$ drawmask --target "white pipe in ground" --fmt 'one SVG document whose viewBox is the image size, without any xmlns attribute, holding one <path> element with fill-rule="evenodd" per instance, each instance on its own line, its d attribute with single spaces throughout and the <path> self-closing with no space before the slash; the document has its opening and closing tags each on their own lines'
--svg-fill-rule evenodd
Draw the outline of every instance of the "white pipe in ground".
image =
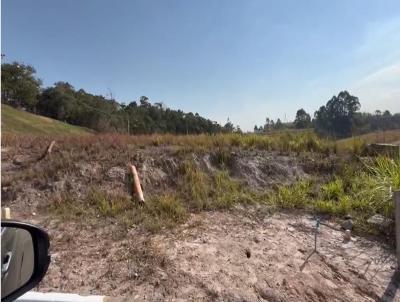
<svg viewBox="0 0 400 302">
<path fill-rule="evenodd" d="M 55 293 L 47 293 L 35 292 L 31 291 L 26 293 L 20 297 L 15 301 L 20 302 L 104 302 L 104 296 L 82 296 L 77 294 Z"/>
</svg>

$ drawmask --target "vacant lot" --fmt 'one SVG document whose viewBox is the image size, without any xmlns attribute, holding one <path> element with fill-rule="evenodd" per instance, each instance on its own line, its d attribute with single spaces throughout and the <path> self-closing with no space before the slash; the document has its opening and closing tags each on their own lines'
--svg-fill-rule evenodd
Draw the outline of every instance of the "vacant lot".
<svg viewBox="0 0 400 302">
<path fill-rule="evenodd" d="M 73 137 L 4 136 L 2 150 L 2 203 L 12 208 L 13 217 L 43 225 L 51 234 L 52 264 L 39 290 L 111 295 L 127 295 L 137 300 L 274 301 L 374 301 L 384 297 L 393 299 L 395 291 L 393 244 L 393 206 L 388 188 L 399 187 L 398 161 L 387 159 L 360 159 L 356 157 L 336 155 L 331 143 L 320 140 L 308 133 L 278 135 L 273 137 L 229 135 L 223 136 L 149 136 L 131 137 L 112 135 Z M 127 167 L 128 162 L 138 167 L 146 200 L 145 205 L 137 205 L 131 193 L 132 184 Z M 352 241 L 345 240 L 340 224 L 347 213 L 353 216 L 354 230 Z M 323 221 L 318 233 L 317 252 L 313 254 L 316 217 Z M 385 218 L 385 224 L 375 225 L 366 222 L 376 213 Z M 38 160 L 54 137 L 56 143 L 52 153 L 42 160 Z"/>
</svg>

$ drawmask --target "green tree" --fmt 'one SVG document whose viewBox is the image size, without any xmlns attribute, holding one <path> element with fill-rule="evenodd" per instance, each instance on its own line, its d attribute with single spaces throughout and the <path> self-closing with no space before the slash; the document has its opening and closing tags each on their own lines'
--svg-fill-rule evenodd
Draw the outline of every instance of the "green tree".
<svg viewBox="0 0 400 302">
<path fill-rule="evenodd" d="M 345 91 L 341 91 L 338 96 L 334 96 L 327 102 L 326 106 L 321 106 L 318 111 L 315 112 L 314 117 L 315 128 L 317 132 L 327 135 L 331 135 L 337 137 L 346 137 L 352 135 L 354 116 L 360 108 L 360 104 L 358 98 Z"/>
<path fill-rule="evenodd" d="M 223 127 L 223 131 L 227 133 L 232 133 L 234 130 L 234 126 L 232 122 L 231 122 L 229 118 L 228 118 L 226 123 Z"/>
<path fill-rule="evenodd" d="M 109 98 L 99 95 L 94 95 L 82 89 L 77 90 L 67 82 L 58 82 L 40 92 L 40 81 L 35 78 L 35 70 L 31 66 L 14 63 L 2 65 L 2 100 L 15 106 L 24 106 L 31 110 L 37 109 L 40 114 L 73 124 L 83 126 L 101 132 L 117 132 L 137 134 L 164 133 L 184 134 L 215 133 L 222 132 L 223 128 L 218 123 L 202 117 L 197 113 L 185 113 L 180 110 L 173 110 L 165 106 L 160 102 L 152 104 L 147 96 L 142 96 L 138 100 L 125 105 L 118 102 L 113 98 L 111 92 Z M 224 129 L 229 132 L 235 131 L 233 125 L 229 122 Z"/>
<path fill-rule="evenodd" d="M 73 87 L 69 83 L 63 82 L 58 82 L 52 87 L 46 88 L 41 95 L 40 99 L 38 103 L 38 108 L 41 113 L 52 118 L 65 121 L 73 122 L 70 120 L 74 118 L 73 111 L 77 109 L 73 107 L 75 107 L 77 101 L 75 97 L 75 92 Z"/>
<path fill-rule="evenodd" d="M 284 128 L 286 126 L 281 122 L 280 118 L 278 118 L 274 126 L 274 129 L 280 130 Z"/>
<path fill-rule="evenodd" d="M 297 111 L 296 116 L 294 123 L 294 124 L 297 129 L 301 129 L 308 128 L 312 126 L 311 119 L 310 115 L 302 108 Z"/>
<path fill-rule="evenodd" d="M 1 80 L 2 88 L 1 86 L 2 101 L 16 107 L 26 107 L 30 111 L 35 111 L 40 91 L 41 81 L 35 76 L 36 70 L 31 66 L 13 62 L 12 64 L 7 63 L 1 64 Z"/>
<path fill-rule="evenodd" d="M 267 116 L 266 121 L 267 122 L 265 122 L 263 131 L 266 132 L 273 128 L 274 124 L 273 120 L 268 118 Z"/>
</svg>

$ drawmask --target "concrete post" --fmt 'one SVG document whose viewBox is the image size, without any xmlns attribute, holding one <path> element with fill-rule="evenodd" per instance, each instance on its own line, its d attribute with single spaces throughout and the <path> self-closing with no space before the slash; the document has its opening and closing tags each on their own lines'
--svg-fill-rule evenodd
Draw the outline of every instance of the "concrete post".
<svg viewBox="0 0 400 302">
<path fill-rule="evenodd" d="M 393 194 L 393 198 L 395 205 L 395 221 L 396 249 L 396 254 L 398 266 L 398 269 L 400 269 L 400 191 L 395 191 Z"/>
</svg>

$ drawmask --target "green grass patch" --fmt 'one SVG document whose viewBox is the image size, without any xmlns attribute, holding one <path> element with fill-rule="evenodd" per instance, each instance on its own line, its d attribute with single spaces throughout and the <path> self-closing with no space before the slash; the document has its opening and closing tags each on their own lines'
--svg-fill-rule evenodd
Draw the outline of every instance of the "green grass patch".
<svg viewBox="0 0 400 302">
<path fill-rule="evenodd" d="M 92 130 L 85 128 L 68 124 L 46 117 L 34 114 L 24 111 L 16 109 L 4 104 L 1 104 L 1 121 L 2 133 L 21 134 L 50 135 L 64 135 L 68 134 L 79 135 L 85 135 L 95 133 Z"/>
<path fill-rule="evenodd" d="M 270 198 L 269 200 L 272 204 L 285 209 L 296 209 L 305 208 L 310 203 L 311 197 L 310 199 L 311 186 L 310 182 L 306 181 L 300 181 L 296 183 L 291 185 L 285 185 L 279 186 L 275 192 L 270 194 Z"/>
<path fill-rule="evenodd" d="M 324 199 L 329 200 L 339 200 L 339 199 L 344 193 L 343 181 L 339 178 L 336 178 L 336 179 L 330 182 L 329 182 L 321 187 L 323 194 Z"/>
</svg>

